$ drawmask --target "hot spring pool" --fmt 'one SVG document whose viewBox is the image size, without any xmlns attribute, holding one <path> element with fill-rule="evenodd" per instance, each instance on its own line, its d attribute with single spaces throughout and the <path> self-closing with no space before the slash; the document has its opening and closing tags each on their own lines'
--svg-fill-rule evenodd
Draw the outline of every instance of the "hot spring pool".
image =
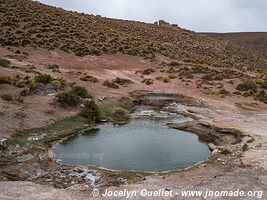
<svg viewBox="0 0 267 200">
<path fill-rule="evenodd" d="M 199 141 L 197 135 L 169 128 L 163 125 L 168 121 L 182 121 L 186 119 L 181 116 L 173 116 L 170 118 L 159 119 L 144 117 L 133 119 L 130 123 L 119 126 L 115 126 L 111 124 L 102 125 L 97 129 L 88 131 L 84 134 L 75 136 L 57 144 L 54 147 L 54 152 L 56 157 L 62 164 L 81 165 L 94 165 L 115 170 L 124 170 L 147 171 L 151 172 L 155 171 L 159 172 L 187 167 L 207 158 L 210 154 L 209 148 L 204 144 Z"/>
</svg>

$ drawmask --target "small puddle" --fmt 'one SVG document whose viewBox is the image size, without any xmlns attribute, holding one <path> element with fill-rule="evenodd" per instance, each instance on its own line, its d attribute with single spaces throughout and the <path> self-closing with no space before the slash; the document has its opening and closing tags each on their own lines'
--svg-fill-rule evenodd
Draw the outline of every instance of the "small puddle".
<svg viewBox="0 0 267 200">
<path fill-rule="evenodd" d="M 168 122 L 174 122 L 178 123 L 190 120 L 190 118 L 174 114 L 162 112 L 156 112 L 152 110 L 147 110 L 135 113 L 131 122 L 127 124 L 119 126 L 115 126 L 111 124 L 102 125 L 97 129 L 88 131 L 84 134 L 71 138 L 55 145 L 54 148 L 55 156 L 61 163 L 75 165 L 93 165 L 115 170 L 133 170 L 138 171 L 159 172 L 184 168 L 191 166 L 202 160 L 207 159 L 210 154 L 208 147 L 199 141 L 197 135 L 190 133 L 168 128 L 164 125 Z"/>
</svg>

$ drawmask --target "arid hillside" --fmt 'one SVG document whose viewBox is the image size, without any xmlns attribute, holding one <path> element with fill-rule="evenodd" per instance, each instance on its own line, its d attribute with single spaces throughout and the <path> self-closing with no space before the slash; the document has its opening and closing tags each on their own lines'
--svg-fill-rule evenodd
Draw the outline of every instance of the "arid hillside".
<svg viewBox="0 0 267 200">
<path fill-rule="evenodd" d="M 248 70 L 254 72 L 263 72 L 266 68 L 266 63 L 263 56 L 238 46 L 230 42 L 211 39 L 192 32 L 168 24 L 163 22 L 158 25 L 131 21 L 117 20 L 105 18 L 97 16 L 68 12 L 61 9 L 48 6 L 29 0 L 19 0 L 15 1 L 9 0 L 1 0 L 1 28 L 0 32 L 1 36 L 0 42 L 1 46 L 31 46 L 36 48 L 40 47 L 50 49 L 61 49 L 65 51 L 71 51 L 80 56 L 89 55 L 99 55 L 104 53 L 113 54 L 119 52 L 131 55 L 152 58 L 159 54 L 181 61 L 197 64 L 205 64 L 220 68 Z M 228 74 L 233 76 L 233 73 Z"/>
<path fill-rule="evenodd" d="M 212 37 L 218 39 L 225 39 L 244 47 L 253 49 L 254 50 L 265 53 L 267 54 L 267 33 L 265 32 L 242 32 L 238 33 L 239 32 L 235 33 L 202 33 L 210 37 Z"/>
</svg>

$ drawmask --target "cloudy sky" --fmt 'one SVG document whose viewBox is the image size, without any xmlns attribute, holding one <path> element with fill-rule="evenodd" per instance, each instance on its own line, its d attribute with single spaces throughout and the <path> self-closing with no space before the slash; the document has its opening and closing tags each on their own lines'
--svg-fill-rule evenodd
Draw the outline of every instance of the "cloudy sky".
<svg viewBox="0 0 267 200">
<path fill-rule="evenodd" d="M 116 18 L 136 20 L 148 22 L 152 22 L 163 19 L 172 23 L 175 23 L 182 27 L 196 31 L 223 32 L 262 31 L 267 31 L 267 0 L 39 0 L 43 3 L 64 8 L 64 9 L 71 10 L 93 14 L 98 14 L 112 18 Z"/>
</svg>

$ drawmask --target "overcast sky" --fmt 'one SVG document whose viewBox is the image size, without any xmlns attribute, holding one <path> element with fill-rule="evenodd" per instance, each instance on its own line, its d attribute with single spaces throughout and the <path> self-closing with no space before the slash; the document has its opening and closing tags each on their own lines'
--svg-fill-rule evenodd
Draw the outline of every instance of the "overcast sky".
<svg viewBox="0 0 267 200">
<path fill-rule="evenodd" d="M 98 14 L 109 17 L 114 18 L 137 20 L 147 22 L 152 22 L 163 19 L 172 23 L 175 23 L 182 27 L 196 31 L 207 32 L 227 32 L 260 31 L 267 31 L 267 0 L 39 0 L 43 3 L 60 7 L 69 10 L 73 10 L 90 14 Z"/>
</svg>

